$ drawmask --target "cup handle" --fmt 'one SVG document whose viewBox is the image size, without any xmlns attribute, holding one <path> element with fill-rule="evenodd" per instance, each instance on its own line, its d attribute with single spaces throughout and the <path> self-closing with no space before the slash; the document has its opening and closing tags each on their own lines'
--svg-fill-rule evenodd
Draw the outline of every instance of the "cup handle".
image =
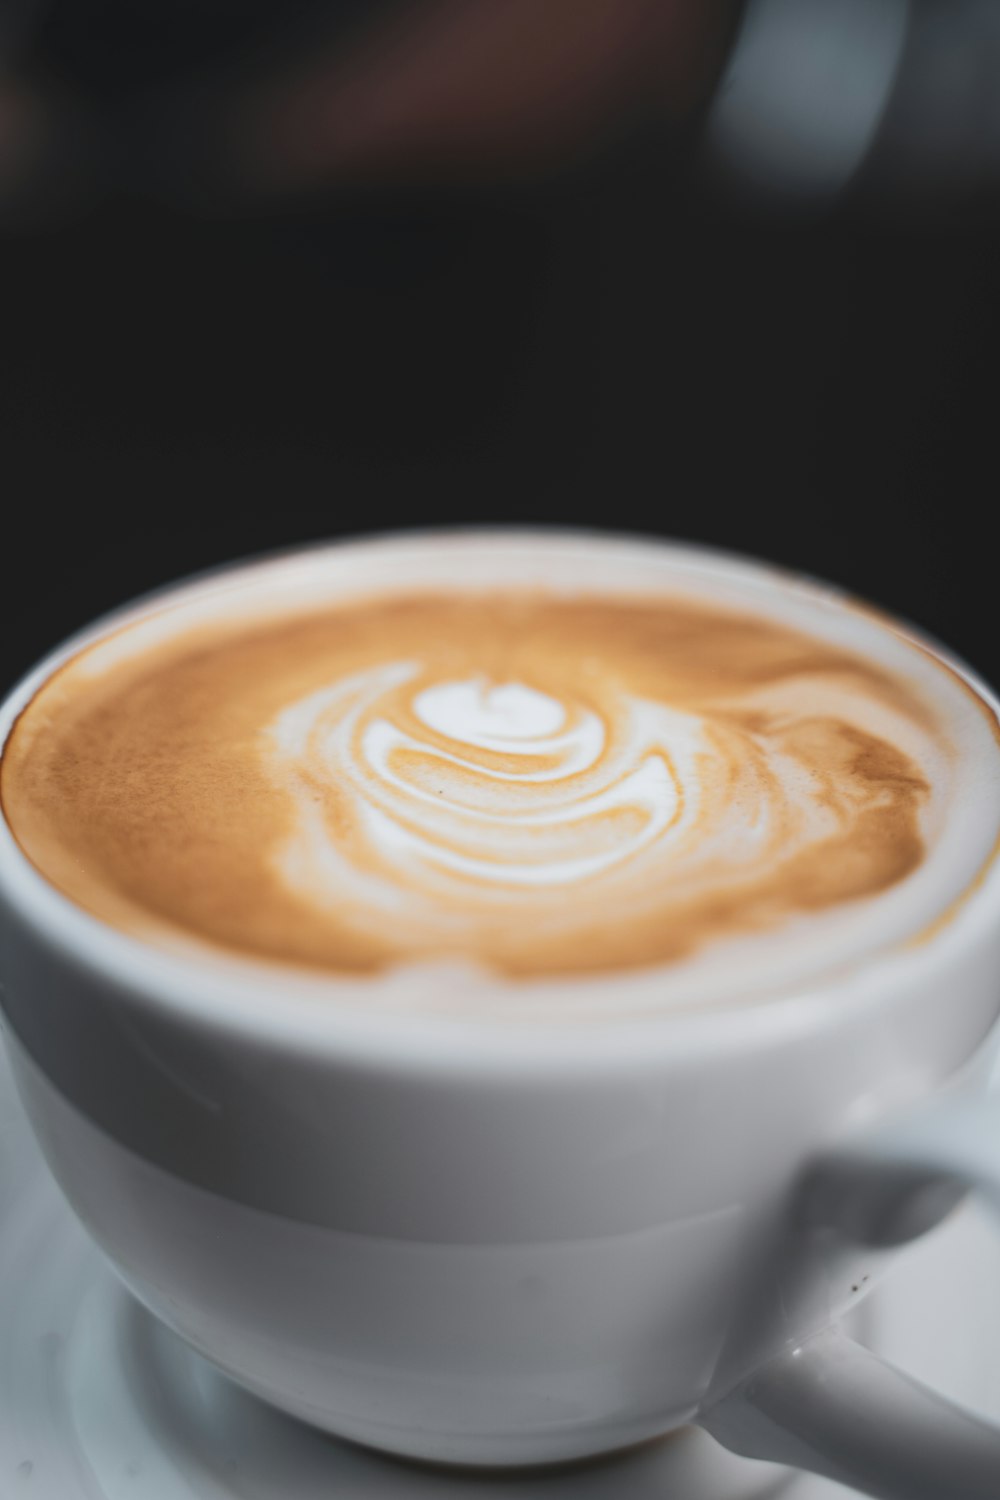
<svg viewBox="0 0 1000 1500">
<path fill-rule="evenodd" d="M 962 1409 L 879 1358 L 834 1326 L 783 1348 L 702 1412 L 698 1421 L 725 1446 L 742 1455 L 792 1465 L 843 1483 L 879 1500 L 997 1500 L 1000 1495 L 1000 1428 Z M 808 1227 L 833 1231 L 863 1245 L 886 1247 L 909 1241 L 938 1223 L 970 1188 L 1000 1214 L 1000 1097 L 964 1097 L 939 1100 L 906 1117 L 875 1128 L 817 1159 L 805 1176 L 796 1208 Z"/>
</svg>

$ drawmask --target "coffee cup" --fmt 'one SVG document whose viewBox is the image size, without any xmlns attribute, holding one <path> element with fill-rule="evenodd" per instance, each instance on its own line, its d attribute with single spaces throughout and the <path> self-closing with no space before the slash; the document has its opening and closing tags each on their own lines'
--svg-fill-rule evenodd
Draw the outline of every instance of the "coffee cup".
<svg viewBox="0 0 1000 1500">
<path fill-rule="evenodd" d="M 162 941 L 87 910 L 28 856 L 7 779 L 0 850 L 4 1030 L 19 1089 L 42 1149 L 70 1204 L 135 1296 L 187 1341 L 251 1391 L 308 1422 L 392 1453 L 445 1463 L 515 1465 L 585 1458 L 698 1422 L 736 1451 L 821 1472 L 883 1497 L 995 1495 L 1000 1484 L 1000 1434 L 909 1382 L 846 1337 L 839 1324 L 891 1264 L 891 1249 L 936 1224 L 970 1186 L 1000 1203 L 999 1108 L 986 1089 L 987 1042 L 1000 1008 L 1000 870 L 994 857 L 1000 786 L 995 698 L 975 676 L 935 644 L 823 586 L 721 554 L 651 542 L 557 534 L 468 532 L 325 547 L 196 580 L 102 621 L 51 655 L 5 702 L 0 727 L 10 746 L 47 684 L 84 655 L 177 608 L 212 608 L 249 579 L 292 580 L 299 597 L 332 567 L 357 582 L 366 569 L 483 589 L 478 560 L 516 554 L 543 579 L 625 568 L 668 568 L 690 594 L 713 590 L 800 612 L 865 661 L 903 651 L 939 680 L 978 779 L 946 808 L 948 829 L 967 819 L 961 848 L 976 855 L 960 879 L 951 855 L 911 904 L 908 873 L 888 892 L 884 941 L 865 928 L 855 895 L 832 915 L 838 953 L 821 929 L 798 946 L 766 930 L 754 970 L 755 933 L 731 933 L 740 981 L 719 997 L 717 970 L 689 968 L 687 989 L 670 988 L 673 960 L 513 974 L 447 950 L 338 972 Z"/>
</svg>

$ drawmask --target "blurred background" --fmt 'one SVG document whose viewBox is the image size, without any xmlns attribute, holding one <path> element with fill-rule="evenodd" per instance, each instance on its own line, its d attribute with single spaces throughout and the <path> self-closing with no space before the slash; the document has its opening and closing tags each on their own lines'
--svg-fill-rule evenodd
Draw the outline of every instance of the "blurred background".
<svg viewBox="0 0 1000 1500">
<path fill-rule="evenodd" d="M 185 573 L 252 552 L 352 532 L 433 524 L 537 522 L 642 530 L 744 550 L 836 581 L 917 621 L 1000 681 L 994 513 L 1000 320 L 1000 1 L 940 0 L 249 0 L 0 0 L 0 483 L 4 569 L 0 671 L 3 686 L 70 630 L 127 598 Z"/>
</svg>

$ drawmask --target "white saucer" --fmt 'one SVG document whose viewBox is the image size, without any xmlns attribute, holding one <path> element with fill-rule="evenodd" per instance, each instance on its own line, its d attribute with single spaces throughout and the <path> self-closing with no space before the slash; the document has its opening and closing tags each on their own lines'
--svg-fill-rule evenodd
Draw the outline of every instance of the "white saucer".
<svg viewBox="0 0 1000 1500">
<path fill-rule="evenodd" d="M 126 1294 L 65 1207 L 29 1136 L 0 1049 L 0 1493 L 8 1500 L 270 1500 L 568 1500 L 758 1500 L 779 1491 L 790 1500 L 835 1500 L 848 1494 L 839 1486 L 736 1459 L 692 1429 L 609 1459 L 554 1470 L 488 1474 L 439 1470 L 390 1460 L 314 1432 L 247 1396 L 161 1327 Z M 910 1250 L 866 1304 L 868 1340 L 906 1369 L 983 1412 L 1000 1418 L 1000 1241 L 972 1209 L 964 1209 L 928 1240 Z"/>
</svg>

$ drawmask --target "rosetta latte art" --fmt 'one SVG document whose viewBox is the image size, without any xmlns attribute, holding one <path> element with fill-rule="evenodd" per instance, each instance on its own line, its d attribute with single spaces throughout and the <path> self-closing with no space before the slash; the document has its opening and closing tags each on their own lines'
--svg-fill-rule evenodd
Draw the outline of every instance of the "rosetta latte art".
<svg viewBox="0 0 1000 1500">
<path fill-rule="evenodd" d="M 498 956 L 515 945 L 522 924 L 585 929 L 616 911 L 628 919 L 651 910 L 681 919 L 674 944 L 685 944 L 684 913 L 700 892 L 710 891 L 721 912 L 742 892 L 749 908 L 766 907 L 781 871 L 805 871 L 804 858 L 854 834 L 862 838 L 871 813 L 889 807 L 885 785 L 840 774 L 865 746 L 846 722 L 773 717 L 766 726 L 745 707 L 686 712 L 618 690 L 585 700 L 559 699 L 524 682 L 493 682 L 481 677 L 436 681 L 418 661 L 382 665 L 310 694 L 282 711 L 269 731 L 267 757 L 276 782 L 295 799 L 295 830 L 276 855 L 276 868 L 301 899 L 375 933 L 386 928 L 406 951 L 438 948 L 460 931 Z M 895 767 L 895 793 L 912 802 L 924 786 Z"/>
<path fill-rule="evenodd" d="M 411 690 L 421 668 L 406 662 L 376 670 L 312 695 L 283 713 L 273 731 L 281 763 L 298 800 L 299 828 L 281 859 L 286 874 L 307 894 L 342 901 L 350 898 L 360 871 L 343 856 L 323 803 L 331 800 L 338 820 L 349 820 L 361 838 L 367 871 L 366 898 L 379 908 L 402 914 L 407 903 L 418 905 L 422 922 L 438 910 L 435 900 L 496 906 L 539 888 L 575 884 L 624 864 L 655 841 L 683 831 L 697 808 L 693 758 L 700 738 L 697 721 L 653 705 L 621 704 L 612 720 L 585 706 L 567 705 L 523 684 L 490 685 L 474 679 Z"/>
</svg>

